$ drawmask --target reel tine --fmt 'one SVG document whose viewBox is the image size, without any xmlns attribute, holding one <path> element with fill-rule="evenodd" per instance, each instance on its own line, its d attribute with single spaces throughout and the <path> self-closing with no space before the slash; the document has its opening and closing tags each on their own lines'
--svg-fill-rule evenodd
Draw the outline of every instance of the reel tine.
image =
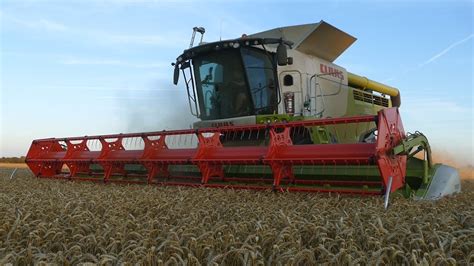
<svg viewBox="0 0 474 266">
<path fill-rule="evenodd" d="M 338 127 L 337 129 L 338 125 L 334 125 L 333 127 L 335 134 L 337 138 L 337 142 L 340 142 L 341 140 L 341 139 L 338 133 Z"/>
<path fill-rule="evenodd" d="M 355 134 L 356 137 L 359 137 L 359 129 L 360 123 L 356 123 L 356 127 Z"/>
</svg>

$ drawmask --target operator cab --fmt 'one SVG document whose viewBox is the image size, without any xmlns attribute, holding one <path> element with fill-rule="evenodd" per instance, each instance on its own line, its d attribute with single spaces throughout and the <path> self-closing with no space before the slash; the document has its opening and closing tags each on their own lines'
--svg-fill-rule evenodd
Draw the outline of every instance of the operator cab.
<svg viewBox="0 0 474 266">
<path fill-rule="evenodd" d="M 242 38 L 233 40 L 215 42 L 196 46 L 184 51 L 182 55 L 178 57 L 175 66 L 175 85 L 179 77 L 179 69 L 183 74 L 186 83 L 191 111 L 194 115 L 202 120 L 214 120 L 265 114 L 273 114 L 277 113 L 280 100 L 276 68 L 276 64 L 281 65 L 280 58 L 286 58 L 286 45 L 290 46 L 292 44 L 281 39 L 247 38 Z M 276 53 L 266 50 L 265 44 L 279 44 L 279 48 Z"/>
<path fill-rule="evenodd" d="M 277 111 L 276 82 L 275 83 L 276 76 L 273 69 L 271 61 L 272 55 L 266 53 L 259 49 L 248 47 L 244 47 L 239 49 L 227 49 L 198 56 L 192 60 L 197 93 L 199 101 L 199 108 L 201 111 L 200 119 L 204 120 L 228 118 L 243 116 L 262 114 L 271 114 Z"/>
</svg>

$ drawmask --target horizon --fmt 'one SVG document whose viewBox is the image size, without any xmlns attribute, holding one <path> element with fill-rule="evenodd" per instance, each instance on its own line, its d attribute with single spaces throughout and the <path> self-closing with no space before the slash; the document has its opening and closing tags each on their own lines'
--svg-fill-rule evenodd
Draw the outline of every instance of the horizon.
<svg viewBox="0 0 474 266">
<path fill-rule="evenodd" d="M 267 1 L 252 3 L 248 1 L 233 1 L 225 5 L 217 5 L 215 1 L 198 2 L 192 1 L 165 2 L 145 1 L 73 1 L 68 3 L 51 1 L 4 1 L 0 4 L 1 60 L 0 68 L 1 128 L 0 157 L 24 157 L 33 139 L 52 137 L 61 137 L 188 128 L 193 119 L 189 112 L 186 91 L 181 80 L 177 87 L 172 84 L 173 69 L 170 64 L 188 46 L 193 26 L 206 27 L 205 42 L 233 38 L 278 27 L 325 21 L 358 39 L 334 62 L 349 71 L 400 89 L 402 98 L 401 113 L 406 132 L 420 131 L 426 134 L 433 150 L 449 154 L 462 165 L 473 165 L 473 45 L 473 5 L 471 1 L 408 2 L 396 1 L 385 3 L 371 1 L 347 2 L 300 1 L 268 5 Z"/>
</svg>

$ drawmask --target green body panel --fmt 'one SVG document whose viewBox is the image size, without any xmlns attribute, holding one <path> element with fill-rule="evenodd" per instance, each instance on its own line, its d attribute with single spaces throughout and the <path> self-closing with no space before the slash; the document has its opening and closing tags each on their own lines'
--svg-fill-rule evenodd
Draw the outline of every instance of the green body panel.
<svg viewBox="0 0 474 266">
<path fill-rule="evenodd" d="M 312 142 L 318 144 L 328 144 L 332 142 L 331 136 L 327 128 L 323 126 L 316 126 L 310 128 L 311 138 Z"/>
<path fill-rule="evenodd" d="M 273 123 L 282 122 L 299 121 L 303 120 L 303 117 L 299 116 L 293 116 L 286 114 L 273 114 L 271 115 L 257 115 L 256 118 L 256 123 L 258 124 Z"/>
<path fill-rule="evenodd" d="M 366 123 L 357 123 L 345 124 L 326 126 L 327 131 L 334 143 L 353 143 L 360 142 L 362 136 L 372 131 L 376 126 L 375 122 L 370 122 Z M 346 112 L 344 117 L 349 117 L 363 115 L 376 115 L 379 111 L 385 107 L 376 104 L 363 101 L 355 100 L 354 97 L 354 92 L 355 90 L 364 95 L 371 96 L 372 94 L 364 91 L 348 87 L 347 106 Z"/>
<path fill-rule="evenodd" d="M 348 92 L 347 107 L 346 116 L 363 115 L 369 115 L 371 114 L 376 115 L 379 110 L 386 108 L 386 107 L 379 105 L 374 103 L 370 103 L 365 101 L 355 100 L 354 97 L 354 93 L 355 91 L 367 97 L 371 97 L 372 95 L 371 93 L 366 91 L 348 87 Z M 392 101 L 388 100 L 388 105 L 387 107 L 391 107 L 391 102 Z"/>
<path fill-rule="evenodd" d="M 326 130 L 317 129 L 313 130 L 313 139 L 313 143 L 323 144 L 326 143 L 355 143 L 360 141 L 362 136 L 372 131 L 376 126 L 375 122 L 370 122 L 368 123 L 357 123 L 333 125 L 322 127 Z M 354 98 L 354 89 L 365 95 L 369 96 L 373 94 L 363 91 L 348 87 L 347 108 L 344 117 L 349 117 L 361 115 L 376 115 L 379 111 L 385 107 L 372 103 L 356 100 Z M 313 117 L 305 117 L 305 119 L 316 119 Z"/>
<path fill-rule="evenodd" d="M 359 142 L 362 135 L 366 134 L 376 127 L 374 121 L 369 123 L 363 123 L 345 124 L 313 127 L 308 129 L 311 134 L 311 141 L 316 144 L 341 143 L 352 143 Z M 365 95 L 369 96 L 373 94 L 367 92 L 348 87 L 347 106 L 346 112 L 344 116 L 348 117 L 360 115 L 376 115 L 379 111 L 385 107 L 376 104 L 363 101 L 354 100 L 354 90 Z M 257 124 L 262 124 L 270 122 L 275 122 L 296 121 L 317 119 L 321 117 L 307 116 L 291 116 L 287 114 L 274 114 L 272 115 L 257 115 L 256 120 Z M 389 100 L 389 107 L 391 104 Z"/>
</svg>

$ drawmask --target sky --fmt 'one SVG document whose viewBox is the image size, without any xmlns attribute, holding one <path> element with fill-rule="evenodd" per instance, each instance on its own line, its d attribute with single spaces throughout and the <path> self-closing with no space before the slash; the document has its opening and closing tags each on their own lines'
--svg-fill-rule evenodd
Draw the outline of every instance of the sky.
<svg viewBox="0 0 474 266">
<path fill-rule="evenodd" d="M 401 112 L 405 130 L 409 132 L 420 131 L 427 135 L 433 149 L 438 152 L 446 152 L 464 164 L 473 164 L 473 100 L 473 1 L 211 1 L 116 1 L 2 0 L 0 4 L 0 140 L 0 157 L 25 155 L 33 139 L 153 130 L 188 128 L 194 119 L 189 113 L 186 92 L 182 81 L 177 87 L 172 84 L 173 69 L 170 65 L 182 51 L 188 47 L 193 26 L 206 27 L 205 41 L 233 38 L 277 27 L 325 21 L 359 39 L 334 62 L 350 71 L 401 89 L 402 100 Z"/>
</svg>

